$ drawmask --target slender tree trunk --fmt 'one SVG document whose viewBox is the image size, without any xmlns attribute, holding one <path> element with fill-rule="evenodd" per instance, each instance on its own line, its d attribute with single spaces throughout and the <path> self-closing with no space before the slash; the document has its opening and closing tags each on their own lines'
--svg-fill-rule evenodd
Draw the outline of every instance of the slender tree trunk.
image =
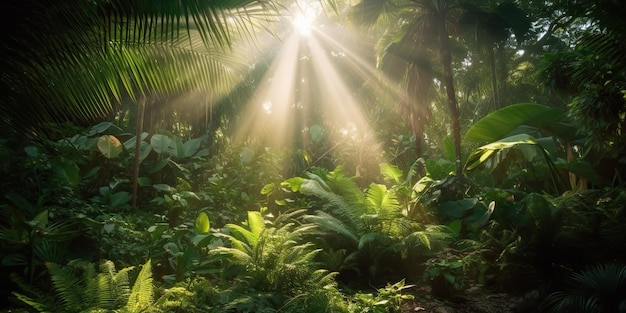
<svg viewBox="0 0 626 313">
<path fill-rule="evenodd" d="M 138 188 L 138 183 L 141 148 L 141 137 L 143 130 L 143 122 L 146 97 L 142 95 L 137 104 L 137 112 L 136 135 L 135 152 L 133 166 L 132 189 L 132 201 L 131 205 L 132 211 L 135 211 L 137 206 Z"/>
<path fill-rule="evenodd" d="M 501 105 L 499 94 L 498 83 L 497 79 L 498 77 L 496 67 L 496 55 L 492 46 L 489 49 L 489 61 L 491 73 L 492 90 L 493 102 L 493 111 L 500 109 Z"/>
<path fill-rule="evenodd" d="M 451 51 L 450 51 L 448 34 L 445 23 L 445 13 L 441 13 L 438 22 L 439 44 L 439 52 L 444 74 L 444 81 L 452 123 L 454 144 L 455 150 L 456 176 L 460 178 L 463 177 L 463 172 L 461 160 L 461 147 L 460 120 L 458 106 L 455 91 L 453 74 L 452 70 Z"/>
</svg>

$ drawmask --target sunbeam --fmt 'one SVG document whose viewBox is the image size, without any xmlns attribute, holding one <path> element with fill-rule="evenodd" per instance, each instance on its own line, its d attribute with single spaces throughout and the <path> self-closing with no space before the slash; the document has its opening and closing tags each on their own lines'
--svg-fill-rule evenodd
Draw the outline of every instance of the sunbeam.
<svg viewBox="0 0 626 313">
<path fill-rule="evenodd" d="M 311 161 L 327 155 L 332 149 L 348 146 L 353 148 L 342 152 L 355 155 L 345 155 L 351 162 L 377 164 L 383 160 L 382 144 L 376 140 L 376 135 L 370 124 L 372 116 L 365 113 L 366 108 L 361 97 L 364 88 L 369 95 L 375 94 L 377 98 L 386 103 L 396 103 L 401 91 L 396 84 L 385 78 L 375 69 L 372 53 L 367 60 L 362 56 L 367 54 L 360 50 L 357 37 L 352 37 L 345 28 L 330 27 L 330 23 L 319 16 L 319 10 L 300 4 L 290 20 L 291 26 L 288 37 L 277 46 L 271 47 L 280 49 L 256 86 L 254 94 L 247 102 L 245 111 L 237 126 L 237 136 L 243 143 L 257 147 L 267 147 L 301 149 L 309 154 Z M 359 164 L 353 166 L 354 173 L 359 174 Z"/>
</svg>

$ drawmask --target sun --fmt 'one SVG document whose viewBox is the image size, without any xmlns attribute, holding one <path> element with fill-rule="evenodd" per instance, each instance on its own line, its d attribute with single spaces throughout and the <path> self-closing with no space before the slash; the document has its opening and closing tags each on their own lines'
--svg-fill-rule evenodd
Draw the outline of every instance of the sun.
<svg viewBox="0 0 626 313">
<path fill-rule="evenodd" d="M 319 13 L 310 5 L 302 5 L 298 7 L 298 11 L 293 15 L 292 24 L 294 28 L 300 35 L 305 36 L 309 36 L 312 32 L 315 21 Z"/>
</svg>

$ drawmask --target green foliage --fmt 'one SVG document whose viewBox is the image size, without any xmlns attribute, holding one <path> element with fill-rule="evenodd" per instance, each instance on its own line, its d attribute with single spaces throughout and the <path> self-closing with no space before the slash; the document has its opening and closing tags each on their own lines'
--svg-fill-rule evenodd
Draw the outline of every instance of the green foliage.
<svg viewBox="0 0 626 313">
<path fill-rule="evenodd" d="M 423 278 L 425 281 L 430 282 L 432 290 L 432 294 L 437 297 L 448 298 L 460 292 L 466 285 L 463 258 L 455 252 L 457 251 L 450 249 L 444 249 L 442 252 L 438 253 L 436 257 L 427 260 Z"/>
<path fill-rule="evenodd" d="M 97 271 L 92 263 L 84 261 L 73 261 L 64 266 L 53 263 L 46 263 L 54 287 L 56 299 L 47 299 L 40 291 L 28 290 L 31 295 L 23 295 L 14 291 L 14 295 L 23 302 L 41 312 L 55 311 L 60 312 L 96 312 L 100 310 L 118 310 L 118 312 L 133 313 L 141 312 L 153 303 L 153 291 L 150 260 L 145 263 L 131 287 L 128 273 L 133 270 L 133 266 L 117 271 L 112 261 L 103 261 Z"/>
<path fill-rule="evenodd" d="M 401 305 L 404 301 L 411 300 L 415 297 L 409 294 L 403 294 L 404 290 L 414 287 L 413 285 L 406 285 L 404 279 L 394 284 L 388 284 L 384 287 L 378 289 L 376 294 L 368 293 L 357 293 L 351 296 L 348 308 L 351 312 L 389 313 L 397 313 L 401 312 Z"/>
<path fill-rule="evenodd" d="M 334 280 L 336 274 L 318 268 L 313 259 L 320 250 L 314 248 L 311 243 L 303 242 L 304 237 L 314 231 L 315 226 L 298 221 L 304 213 L 303 209 L 284 213 L 272 220 L 264 218 L 260 212 L 248 212 L 248 218 L 243 225 L 227 224 L 223 236 L 228 239 L 231 247 L 219 247 L 211 253 L 219 255 L 228 255 L 227 266 L 224 271 L 236 272 L 238 280 L 248 289 L 244 291 L 235 289 L 223 304 L 228 310 L 233 309 L 243 312 L 259 312 L 265 310 L 272 312 L 279 309 L 286 312 L 321 312 L 326 311 L 340 304 L 341 299 Z"/>
<path fill-rule="evenodd" d="M 575 125 L 565 117 L 564 112 L 559 109 L 537 104 L 523 103 L 508 106 L 493 112 L 476 122 L 466 133 L 466 139 L 484 144 L 472 152 L 466 161 L 465 168 L 466 172 L 473 172 L 479 169 L 483 169 L 493 176 L 495 186 L 504 186 L 524 189 L 531 191 L 547 190 L 552 194 L 559 194 L 566 190 L 574 187 L 564 179 L 562 171 L 564 169 L 588 179 L 594 178 L 584 166 L 584 162 L 580 152 L 576 156 L 572 151 L 573 147 L 579 151 L 584 149 L 584 136 L 577 133 Z"/>
<path fill-rule="evenodd" d="M 403 184 L 390 187 L 380 184 L 373 183 L 365 190 L 360 189 L 353 178 L 347 177 L 340 167 L 330 172 L 317 169 L 313 172 L 307 173 L 308 178 L 296 177 L 283 182 L 284 187 L 315 198 L 309 205 L 316 209 L 314 213 L 307 216 L 306 220 L 317 225 L 322 236 L 313 240 L 326 251 L 317 258 L 327 266 L 335 270 L 354 271 L 358 275 L 367 275 L 371 277 L 381 277 L 385 273 L 392 273 L 408 266 L 410 272 L 416 269 L 408 264 L 421 254 L 432 248 L 435 242 L 441 242 L 451 237 L 442 228 L 426 226 L 406 218 L 404 208 L 407 204 L 407 191 Z M 401 172 L 390 166 L 381 166 L 385 176 L 400 181 Z"/>
<path fill-rule="evenodd" d="M 583 313 L 602 312 L 622 312 L 626 311 L 626 266 L 621 264 L 597 264 L 586 269 L 580 272 L 571 273 L 568 277 L 563 290 L 552 293 L 545 299 L 542 305 L 542 309 L 546 312 L 552 312 L 556 313 L 565 312 L 579 312 Z"/>
</svg>

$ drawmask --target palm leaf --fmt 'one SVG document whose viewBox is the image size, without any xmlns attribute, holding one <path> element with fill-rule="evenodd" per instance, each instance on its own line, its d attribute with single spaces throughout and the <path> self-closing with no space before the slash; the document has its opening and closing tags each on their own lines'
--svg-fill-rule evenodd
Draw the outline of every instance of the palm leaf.
<svg viewBox="0 0 626 313">
<path fill-rule="evenodd" d="M 0 65 L 5 69 L 1 79 L 0 89 L 5 96 L 0 102 L 0 107 L 6 114 L 0 121 L 15 129 L 43 128 L 47 123 L 64 121 L 89 122 L 108 116 L 127 95 L 132 99 L 142 96 L 157 94 L 165 95 L 198 89 L 217 94 L 223 93 L 227 86 L 233 86 L 234 68 L 224 61 L 225 50 L 237 36 L 253 36 L 253 30 L 262 27 L 261 22 L 272 18 L 272 2 L 249 0 L 214 1 L 202 0 L 176 2 L 166 1 L 125 0 L 76 2 L 71 0 L 60 0 L 50 4 L 44 4 L 34 0 L 11 3 L 7 8 L 12 23 L 19 26 L 13 31 L 0 33 L 5 44 L 3 50 L 7 52 Z"/>
</svg>

